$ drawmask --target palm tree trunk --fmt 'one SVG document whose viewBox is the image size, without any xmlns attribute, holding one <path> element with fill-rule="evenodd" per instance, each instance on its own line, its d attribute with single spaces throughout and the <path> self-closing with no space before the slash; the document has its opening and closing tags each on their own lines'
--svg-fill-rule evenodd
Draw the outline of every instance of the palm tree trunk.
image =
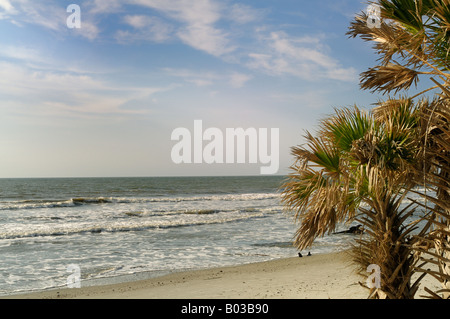
<svg viewBox="0 0 450 319">
<path fill-rule="evenodd" d="M 414 299 L 414 293 L 411 289 L 411 285 L 410 281 L 411 275 L 411 256 L 410 251 L 406 246 L 404 241 L 400 239 L 399 233 L 397 229 L 386 230 L 381 242 L 379 242 L 379 248 L 380 258 L 384 253 L 384 258 L 381 258 L 381 284 L 380 291 L 384 293 L 378 295 L 380 296 L 386 295 L 386 298 L 391 299 Z"/>
<path fill-rule="evenodd" d="M 358 240 L 363 249 L 354 248 L 357 254 L 356 259 L 360 264 L 367 265 L 374 264 L 380 266 L 380 288 L 373 290 L 369 298 L 384 299 L 413 299 L 418 288 L 411 286 L 411 278 L 416 260 L 410 249 L 411 242 L 408 242 L 407 235 L 409 228 L 402 227 L 402 221 L 399 212 L 394 200 L 386 202 L 385 206 L 377 205 L 370 212 L 364 209 L 360 209 L 365 212 L 366 217 L 360 220 L 372 235 L 370 241 L 364 240 Z M 379 211 L 380 206 L 385 208 Z M 361 255 L 361 251 L 366 252 Z"/>
</svg>

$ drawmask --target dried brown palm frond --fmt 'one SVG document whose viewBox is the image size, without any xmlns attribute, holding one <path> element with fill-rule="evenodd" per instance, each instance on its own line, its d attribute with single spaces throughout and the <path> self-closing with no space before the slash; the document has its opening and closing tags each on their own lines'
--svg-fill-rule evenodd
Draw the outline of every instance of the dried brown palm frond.
<svg viewBox="0 0 450 319">
<path fill-rule="evenodd" d="M 369 17 L 363 12 L 354 19 L 351 23 L 347 35 L 354 38 L 358 36 L 365 41 L 372 43 L 375 51 L 379 56 L 380 65 L 387 65 L 396 59 L 401 60 L 403 65 L 413 67 L 417 69 L 425 66 L 425 60 L 431 53 L 428 47 L 424 45 L 426 35 L 423 31 L 412 34 L 408 29 L 393 21 L 383 20 L 379 28 L 371 28 L 367 23 Z"/>
<path fill-rule="evenodd" d="M 361 74 L 361 78 L 360 87 L 363 89 L 367 89 L 373 92 L 389 93 L 393 91 L 396 93 L 401 90 L 407 90 L 413 85 L 417 86 L 418 78 L 420 73 L 413 69 L 408 68 L 398 64 L 389 63 L 388 65 L 381 65 L 370 69 Z"/>
<path fill-rule="evenodd" d="M 288 181 L 283 185 L 282 198 L 285 205 L 295 212 L 295 219 L 302 222 L 296 234 L 294 244 L 301 250 L 311 245 L 315 238 L 335 230 L 337 222 L 342 222 L 347 216 L 353 214 L 351 205 L 344 206 L 343 203 L 348 201 L 343 196 L 342 190 L 345 186 L 345 178 L 340 168 L 341 163 L 338 151 L 324 139 L 314 137 L 308 131 L 306 138 L 308 142 L 306 147 L 292 147 L 292 153 L 296 159 L 294 165 L 290 168 L 294 171 L 289 176 Z"/>
</svg>

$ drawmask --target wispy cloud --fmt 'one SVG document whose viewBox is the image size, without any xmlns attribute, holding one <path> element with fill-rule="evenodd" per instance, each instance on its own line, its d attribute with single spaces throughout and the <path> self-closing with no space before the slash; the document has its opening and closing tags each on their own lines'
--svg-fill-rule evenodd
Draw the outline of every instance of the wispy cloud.
<svg viewBox="0 0 450 319">
<path fill-rule="evenodd" d="M 4 9 L 6 12 L 10 12 L 14 10 L 14 9 L 10 2 L 8 1 L 10 0 L 0 0 L 0 8 Z"/>
<path fill-rule="evenodd" d="M 157 11 L 181 24 L 178 28 L 176 34 L 181 41 L 194 48 L 206 52 L 215 56 L 220 56 L 233 51 L 235 48 L 230 43 L 229 36 L 226 32 L 215 26 L 216 22 L 221 18 L 220 10 L 220 6 L 213 1 L 209 0 L 194 1 L 184 0 L 175 0 L 171 1 L 159 0 L 130 0 L 131 3 L 153 9 Z"/>
<path fill-rule="evenodd" d="M 164 68 L 162 71 L 167 75 L 171 77 L 180 78 L 184 81 L 190 83 L 194 84 L 201 87 L 204 86 L 209 86 L 213 84 L 220 79 L 219 75 L 213 72 L 203 71 L 195 71 L 187 69 Z"/>
<path fill-rule="evenodd" d="M 90 19 L 85 17 L 82 21 L 81 26 L 83 27 L 79 28 L 75 28 L 70 31 L 83 37 L 87 39 L 92 41 L 96 40 L 99 36 L 100 32 L 100 30 L 95 22 L 91 21 Z M 63 29 L 67 31 L 67 28 Z"/>
<path fill-rule="evenodd" d="M 19 22 L 36 25 L 55 31 L 62 30 L 63 26 L 65 26 L 67 15 L 65 7 L 59 6 L 55 6 L 53 2 L 47 0 L 36 2 L 38 1 L 22 0 L 13 0 L 9 2 L 12 3 L 15 9 L 10 15 Z"/>
<path fill-rule="evenodd" d="M 330 92 L 326 90 L 319 89 L 319 90 L 295 93 L 278 93 L 272 94 L 269 96 L 277 101 L 284 103 L 294 104 L 298 107 L 301 107 L 305 109 L 321 109 L 330 105 L 333 102 L 329 100 Z"/>
<path fill-rule="evenodd" d="M 83 8 L 87 8 L 89 13 L 94 15 L 97 14 L 104 14 L 115 13 L 121 10 L 122 4 L 125 2 L 122 0 L 89 0 L 83 2 Z"/>
<path fill-rule="evenodd" d="M 235 72 L 230 75 L 230 85 L 235 88 L 242 88 L 248 81 L 252 79 L 252 77 L 246 74 Z"/>
<path fill-rule="evenodd" d="M 5 45 L 0 45 L 0 58 L 4 59 L 8 59 L 17 60 L 29 63 L 41 63 L 46 62 L 47 59 L 42 55 L 40 53 L 37 49 L 25 46 Z"/>
<path fill-rule="evenodd" d="M 132 30 L 118 30 L 116 33 L 116 39 L 121 43 L 133 43 L 137 41 L 142 41 L 163 42 L 171 38 L 173 31 L 173 26 L 170 24 L 157 17 L 152 17 L 144 15 L 126 15 L 123 19 L 124 23 L 132 27 Z"/>
<path fill-rule="evenodd" d="M 223 73 L 204 71 L 195 71 L 187 69 L 182 69 L 164 68 L 163 70 L 167 75 L 183 79 L 183 81 L 193 84 L 200 87 L 216 85 L 228 85 L 234 88 L 240 88 L 244 86 L 248 81 L 252 79 L 252 76 L 244 73 L 238 72 Z"/>
<path fill-rule="evenodd" d="M 185 43 L 190 46 L 194 48 L 208 53 L 215 56 L 220 56 L 231 52 L 235 50 L 235 47 L 229 45 L 228 35 L 224 33 L 224 32 L 209 25 L 193 24 L 194 25 L 189 25 L 184 29 L 180 30 L 178 33 L 179 38 Z"/>
<path fill-rule="evenodd" d="M 262 37 L 262 44 L 260 52 L 252 52 L 248 54 L 249 60 L 246 65 L 253 69 L 267 72 L 273 75 L 290 75 L 309 80 L 325 78 L 344 81 L 354 81 L 357 77 L 357 73 L 355 69 L 342 67 L 337 60 L 325 52 L 324 45 L 320 39 L 309 36 L 301 37 L 292 37 L 282 31 L 273 31 Z"/>
<path fill-rule="evenodd" d="M 228 14 L 224 17 L 231 20 L 236 23 L 241 24 L 245 24 L 258 21 L 262 21 L 265 15 L 267 10 L 257 9 L 253 8 L 250 6 L 243 4 L 238 3 L 230 6 L 225 10 Z"/>
<path fill-rule="evenodd" d="M 57 72 L 38 70 L 12 63 L 0 62 L 0 94 L 4 109 L 8 109 L 28 115 L 39 116 L 45 115 L 50 116 L 61 115 L 73 117 L 83 117 L 107 115 L 130 115 L 148 113 L 148 109 L 128 109 L 121 106 L 136 100 L 143 100 L 151 98 L 154 94 L 172 89 L 169 87 L 127 87 L 114 85 L 89 74 L 78 74 L 71 72 Z M 10 104 L 12 100 L 14 105 L 20 105 L 19 109 Z"/>
</svg>

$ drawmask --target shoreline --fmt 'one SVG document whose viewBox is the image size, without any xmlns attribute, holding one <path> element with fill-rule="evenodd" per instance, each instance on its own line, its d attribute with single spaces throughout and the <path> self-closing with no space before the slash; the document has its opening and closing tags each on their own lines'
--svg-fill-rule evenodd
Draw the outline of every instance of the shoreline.
<svg viewBox="0 0 450 319">
<path fill-rule="evenodd" d="M 367 298 L 367 290 L 359 285 L 358 281 L 363 281 L 363 278 L 355 273 L 355 268 L 347 251 L 333 253 L 321 254 L 310 256 L 285 258 L 234 266 L 218 267 L 199 270 L 183 271 L 148 279 L 95 286 L 90 286 L 78 288 L 63 288 L 1 296 L 0 299 L 188 299 L 279 299 L 283 298 L 298 299 L 362 299 Z"/>
<path fill-rule="evenodd" d="M 198 270 L 176 272 L 161 276 L 141 280 L 75 288 L 60 288 L 41 291 L 0 296 L 0 299 L 367 299 L 369 291 L 358 283 L 366 280 L 356 273 L 356 267 L 347 251 L 340 252 L 321 254 L 309 256 L 284 258 L 240 265 L 210 268 Z M 423 286 L 431 288 L 439 287 L 438 282 L 427 276 L 421 282 L 419 290 L 416 294 L 416 299 L 423 298 L 424 293 Z"/>
</svg>

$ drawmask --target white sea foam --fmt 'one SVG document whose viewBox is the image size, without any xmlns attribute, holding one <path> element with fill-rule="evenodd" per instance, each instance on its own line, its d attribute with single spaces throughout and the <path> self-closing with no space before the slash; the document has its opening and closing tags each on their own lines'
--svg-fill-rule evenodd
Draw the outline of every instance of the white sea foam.
<svg viewBox="0 0 450 319">
<path fill-rule="evenodd" d="M 48 217 L 35 217 L 35 219 L 39 219 L 40 223 L 7 223 L 0 231 L 0 239 L 8 239 L 29 237 L 50 236 L 59 236 L 83 233 L 121 232 L 145 230 L 159 228 L 171 228 L 203 225 L 207 224 L 224 223 L 261 217 L 267 214 L 272 214 L 277 211 L 267 210 L 263 211 L 258 209 L 228 210 L 223 211 L 219 210 L 213 210 L 201 209 L 199 210 L 186 210 L 167 212 L 156 214 L 150 211 L 146 213 L 141 211 L 131 212 L 127 212 L 123 214 L 130 218 L 123 219 L 103 219 L 100 217 L 89 222 L 81 222 L 66 218 L 66 222 L 61 218 L 55 219 L 50 222 Z"/>
</svg>

